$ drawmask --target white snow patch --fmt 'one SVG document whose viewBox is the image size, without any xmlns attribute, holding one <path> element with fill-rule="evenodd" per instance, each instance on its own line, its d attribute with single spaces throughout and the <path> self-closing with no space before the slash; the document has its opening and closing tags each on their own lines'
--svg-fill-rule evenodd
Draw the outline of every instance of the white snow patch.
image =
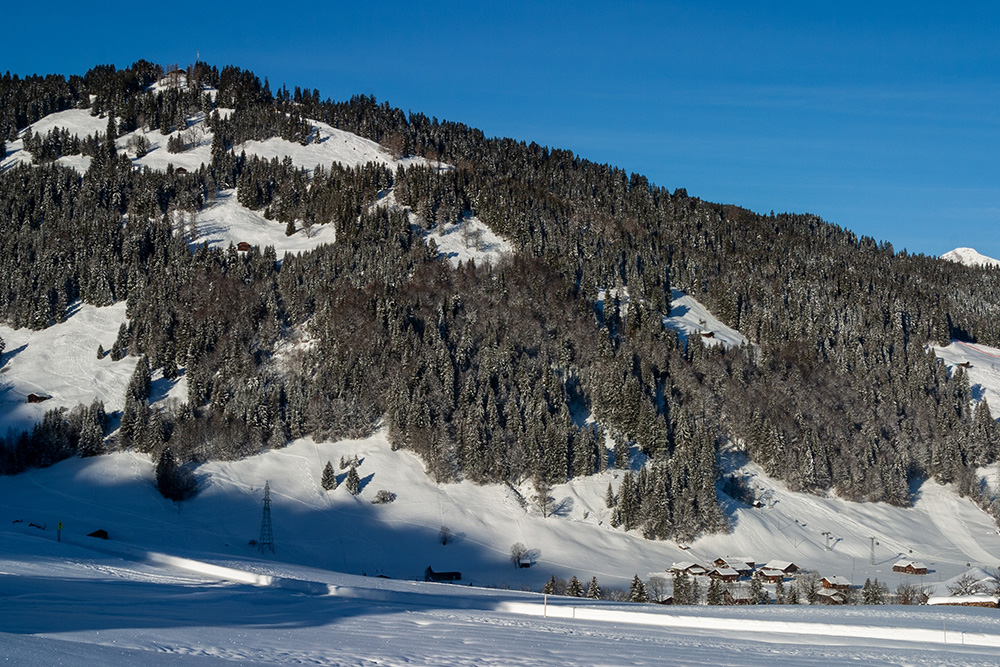
<svg viewBox="0 0 1000 667">
<path fill-rule="evenodd" d="M 965 368 L 974 399 L 978 401 L 985 397 L 990 405 L 992 416 L 996 419 L 1000 418 L 1000 349 L 980 344 L 974 344 L 961 341 L 953 341 L 945 347 L 931 346 L 935 354 L 945 362 L 953 374 L 956 367 L 961 364 Z"/>
<path fill-rule="evenodd" d="M 98 345 L 110 350 L 116 338 L 119 325 L 125 321 L 125 302 L 103 308 L 77 303 L 71 306 L 67 320 L 40 331 L 0 326 L 0 335 L 7 345 L 0 359 L 0 429 L 29 430 L 48 410 L 59 407 L 72 408 L 79 404 L 89 405 L 95 398 L 103 401 L 107 413 L 122 409 L 125 388 L 138 361 L 133 357 L 114 362 L 106 355 L 102 360 L 97 358 Z M 29 393 L 51 396 L 50 400 L 32 404 L 25 402 Z"/>
<path fill-rule="evenodd" d="M 193 241 L 197 246 L 206 243 L 211 247 L 227 248 L 231 244 L 235 246 L 241 242 L 260 247 L 273 246 L 279 258 L 287 254 L 309 251 L 322 244 L 335 242 L 335 231 L 332 224 L 314 226 L 308 231 L 300 228 L 291 237 L 285 234 L 286 224 L 266 219 L 259 213 L 243 206 L 237 201 L 236 190 L 226 190 L 219 193 L 215 200 L 196 214 L 196 224 L 197 234 Z"/>
<path fill-rule="evenodd" d="M 681 339 L 685 341 L 692 335 L 701 335 L 703 343 L 710 346 L 721 344 L 728 348 L 739 347 L 749 341 L 738 331 L 726 325 L 719 320 L 704 306 L 693 297 L 679 290 L 672 290 L 672 301 L 670 314 L 664 318 L 664 324 L 678 332 Z"/>
<path fill-rule="evenodd" d="M 453 266 L 472 260 L 476 265 L 496 264 L 500 258 L 513 252 L 512 246 L 508 240 L 497 234 L 477 217 L 469 214 L 454 224 L 445 225 L 443 229 L 421 230 L 426 240 L 434 239 L 441 257 L 447 258 Z"/>
</svg>

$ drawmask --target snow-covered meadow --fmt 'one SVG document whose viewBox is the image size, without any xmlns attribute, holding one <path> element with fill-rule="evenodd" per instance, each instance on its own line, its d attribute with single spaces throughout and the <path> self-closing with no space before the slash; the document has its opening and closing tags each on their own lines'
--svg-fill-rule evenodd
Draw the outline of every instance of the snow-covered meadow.
<svg viewBox="0 0 1000 667">
<path fill-rule="evenodd" d="M 203 466 L 201 495 L 177 508 L 155 492 L 148 459 L 128 452 L 90 459 L 76 459 L 0 481 L 0 642 L 5 658 L 18 665 L 165 664 L 470 665 L 835 664 L 860 661 L 866 664 L 961 665 L 994 664 L 1000 645 L 1000 617 L 991 609 L 923 607 L 664 607 L 591 601 L 516 591 L 523 585 L 535 586 L 551 572 L 585 576 L 601 568 L 622 569 L 638 562 L 627 548 L 606 552 L 616 541 L 635 548 L 642 540 L 599 528 L 584 531 L 595 544 L 562 545 L 570 562 L 557 562 L 567 517 L 545 518 L 502 500 L 509 491 L 487 487 L 480 502 L 493 508 L 465 507 L 475 490 L 461 484 L 439 487 L 426 481 L 415 458 L 372 440 L 317 444 L 306 441 L 249 460 Z M 357 499 L 343 489 L 320 491 L 315 474 L 322 460 L 338 458 L 358 454 L 365 486 Z M 275 554 L 258 552 L 248 541 L 259 536 L 263 477 L 271 483 Z M 534 568 L 514 569 L 505 556 L 507 541 L 520 538 L 541 549 Z M 427 565 L 463 572 L 460 585 L 416 582 Z M 382 485 L 397 490 L 396 503 L 376 506 L 368 501 Z M 437 533 L 442 519 L 454 529 L 454 541 L 442 546 Z M 465 586 L 466 581 L 511 587 L 497 590 Z M 647 543 L 668 559 L 673 545 Z M 108 541 L 86 536 L 97 528 L 108 531 Z M 605 586 L 624 582 L 596 573 Z M 691 546 L 710 554 L 711 544 Z"/>
</svg>

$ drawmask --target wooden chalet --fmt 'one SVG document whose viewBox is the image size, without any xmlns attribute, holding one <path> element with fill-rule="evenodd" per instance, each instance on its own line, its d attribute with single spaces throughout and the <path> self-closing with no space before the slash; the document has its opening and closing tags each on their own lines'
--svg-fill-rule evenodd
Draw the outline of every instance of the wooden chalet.
<svg viewBox="0 0 1000 667">
<path fill-rule="evenodd" d="M 892 570 L 896 572 L 915 575 L 927 575 L 927 566 L 920 562 L 912 560 L 901 560 L 892 565 Z"/>
<path fill-rule="evenodd" d="M 27 397 L 27 403 L 39 403 L 43 402 L 52 398 L 51 396 L 38 394 L 34 393 L 29 393 Z"/>
<path fill-rule="evenodd" d="M 243 252 L 247 252 L 251 250 L 251 246 L 248 242 L 240 241 L 237 245 L 237 251 Z"/>
<path fill-rule="evenodd" d="M 842 576 L 827 576 L 822 578 L 821 582 L 822 588 L 826 589 L 841 590 L 849 590 L 852 585 L 849 580 Z"/>
<path fill-rule="evenodd" d="M 710 578 L 726 582 L 734 582 L 739 580 L 740 576 L 739 572 L 732 568 L 727 566 L 717 567 L 710 570 L 708 574 Z"/>
<path fill-rule="evenodd" d="M 838 590 L 827 588 L 822 588 L 816 592 L 816 599 L 815 604 L 832 605 L 843 605 L 847 603 L 848 599 L 846 594 Z"/>
<path fill-rule="evenodd" d="M 184 175 L 188 173 L 187 169 L 183 167 L 179 167 L 174 170 L 174 174 L 180 175 Z"/>
<path fill-rule="evenodd" d="M 783 571 L 764 567 L 755 572 L 754 576 L 766 583 L 774 583 L 783 582 L 786 576 L 786 575 Z"/>
<path fill-rule="evenodd" d="M 730 567 L 739 572 L 741 577 L 748 577 L 753 573 L 754 563 L 752 559 L 735 557 L 731 558 L 727 556 L 726 558 L 716 558 L 713 562 L 716 567 Z"/>
<path fill-rule="evenodd" d="M 676 574 L 685 573 L 689 575 L 698 576 L 707 574 L 708 570 L 704 567 L 694 562 L 677 562 L 672 565 L 669 571 L 670 571 Z"/>
<path fill-rule="evenodd" d="M 789 561 L 771 560 L 762 567 L 764 568 L 774 570 L 779 570 L 785 574 L 788 575 L 796 573 L 799 569 L 797 565 Z"/>
<path fill-rule="evenodd" d="M 751 564 L 737 560 L 729 560 L 727 565 L 738 572 L 740 576 L 748 576 L 752 575 L 754 568 Z"/>
</svg>

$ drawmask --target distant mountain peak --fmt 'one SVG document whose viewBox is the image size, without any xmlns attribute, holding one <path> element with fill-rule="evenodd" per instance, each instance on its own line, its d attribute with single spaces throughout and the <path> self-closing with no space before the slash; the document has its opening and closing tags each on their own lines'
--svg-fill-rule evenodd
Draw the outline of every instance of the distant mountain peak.
<svg viewBox="0 0 1000 667">
<path fill-rule="evenodd" d="M 1000 266 L 1000 260 L 983 255 L 972 248 L 964 247 L 960 247 L 941 255 L 941 259 L 944 259 L 969 266 Z"/>
</svg>

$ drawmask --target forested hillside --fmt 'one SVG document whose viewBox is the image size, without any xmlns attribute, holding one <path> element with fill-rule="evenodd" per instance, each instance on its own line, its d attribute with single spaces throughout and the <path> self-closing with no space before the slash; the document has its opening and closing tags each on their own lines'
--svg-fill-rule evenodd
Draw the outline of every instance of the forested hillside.
<svg viewBox="0 0 1000 667">
<path fill-rule="evenodd" d="M 252 72 L 200 64 L 166 76 L 161 67 L 142 61 L 125 70 L 99 66 L 81 77 L 3 77 L 0 82 L 0 135 L 9 145 L 30 124 L 52 112 L 78 107 L 107 118 L 105 132 L 79 138 L 60 131 L 21 137 L 32 163 L 9 167 L 0 178 L 0 320 L 16 327 L 43 328 L 63 319 L 75 300 L 101 306 L 126 299 L 128 315 L 110 355 L 141 355 L 116 435 L 102 441 L 96 432 L 109 427 L 102 406 L 51 415 L 31 433 L 8 435 L 0 454 L 0 472 L 10 474 L 70 456 L 127 447 L 188 463 L 245 456 L 308 434 L 320 439 L 367 434 L 383 421 L 395 446 L 414 450 L 437 480 L 534 481 L 537 489 L 613 466 L 637 468 L 609 498 L 620 526 L 660 540 L 726 529 L 717 498 L 716 448 L 730 441 L 795 490 L 836 492 L 849 499 L 908 504 L 909 479 L 932 476 L 978 498 L 981 492 L 972 470 L 1000 456 L 1000 436 L 985 400 L 976 403 L 964 372 L 950 373 L 924 346 L 954 338 L 1000 346 L 1000 269 L 977 269 L 901 251 L 806 215 L 763 215 L 656 187 L 641 176 L 530 143 L 485 137 L 481 131 L 356 97 L 346 102 L 322 101 L 316 90 L 273 91 Z M 235 188 L 240 203 L 285 226 L 289 236 L 332 224 L 337 242 L 280 259 L 272 248 L 191 250 L 189 220 L 221 192 Z M 310 121 L 319 121 L 377 142 L 396 155 L 428 158 L 393 171 L 380 164 L 297 169 L 291 162 L 246 156 L 241 144 L 276 137 L 298 144 L 323 141 Z M 512 243 L 516 251 L 495 265 L 448 264 L 420 232 L 474 216 Z M 674 288 L 685 289 L 752 342 L 745 347 L 706 346 L 697 335 L 683 341 L 663 324 Z M 170 136 L 170 152 L 189 151 L 184 132 L 197 116 L 211 132 L 211 162 L 191 171 L 136 169 L 144 129 Z M 187 377 L 188 402 L 165 411 L 148 407 L 150 374 Z M 77 153 L 91 157 L 85 174 L 60 164 L 56 158 Z M 115 140 L 133 132 L 125 149 Z"/>
</svg>

